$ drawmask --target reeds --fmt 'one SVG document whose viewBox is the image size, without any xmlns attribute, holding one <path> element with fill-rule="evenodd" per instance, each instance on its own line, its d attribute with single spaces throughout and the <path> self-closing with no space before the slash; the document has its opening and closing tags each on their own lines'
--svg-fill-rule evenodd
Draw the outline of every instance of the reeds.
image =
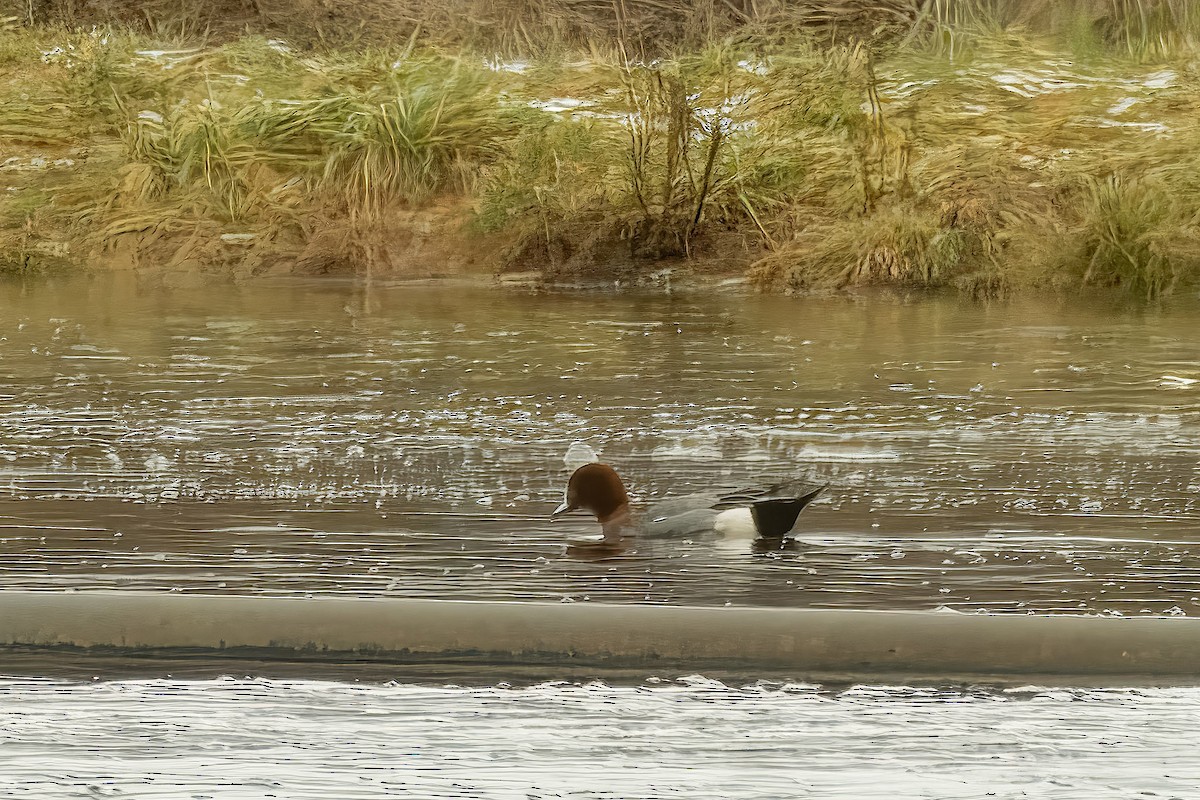
<svg viewBox="0 0 1200 800">
<path fill-rule="evenodd" d="M 136 0 L 92 0 L 85 4 L 69 0 L 0 0 L 2 25 L 65 24 L 84 27 L 116 25 L 174 45 L 236 38 L 248 31 L 326 46 L 385 44 L 412 39 L 437 46 L 513 56 L 539 57 L 623 42 L 629 55 L 641 60 L 693 51 L 730 37 L 750 37 L 770 42 L 802 33 L 824 42 L 920 43 L 951 56 L 958 56 L 976 40 L 1003 30 L 1028 30 L 1076 39 L 1079 46 L 1120 50 L 1140 58 L 1170 57 L 1195 48 L 1199 22 L 1196 0 L 837 0 L 622 0 L 614 3 L 573 0 L 469 0 L 436 4 L 425 0 L 367 0 L 342 6 L 313 0 Z"/>
</svg>

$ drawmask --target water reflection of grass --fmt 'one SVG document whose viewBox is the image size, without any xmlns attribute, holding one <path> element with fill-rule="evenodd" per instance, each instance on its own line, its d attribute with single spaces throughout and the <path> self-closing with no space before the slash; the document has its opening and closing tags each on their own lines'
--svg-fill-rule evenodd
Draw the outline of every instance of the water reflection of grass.
<svg viewBox="0 0 1200 800">
<path fill-rule="evenodd" d="M 107 28 L 84 31 L 7 22 L 0 31 L 0 136 L 6 192 L 0 196 L 0 266 L 25 271 L 108 256 L 254 274 L 275 261 L 359 270 L 386 265 L 388 251 L 437 214 L 473 222 L 460 236 L 491 238 L 490 268 L 530 265 L 554 274 L 649 270 L 664 259 L 747 268 L 763 287 L 804 289 L 882 283 L 958 288 L 985 296 L 1020 287 L 1117 286 L 1150 298 L 1192 281 L 1200 263 L 1200 129 L 1195 125 L 1200 97 L 1190 58 L 1198 21 L 1194 2 L 1164 1 L 1083 17 L 1084 5 L 935 3 L 884 34 L 835 40 L 760 20 L 735 36 L 646 60 L 644 40 L 596 43 L 584 58 L 567 56 L 569 41 L 520 60 L 448 54 L 412 40 L 354 50 L 304 49 L 250 34 L 210 46 L 185 33 L 154 36 Z"/>
</svg>

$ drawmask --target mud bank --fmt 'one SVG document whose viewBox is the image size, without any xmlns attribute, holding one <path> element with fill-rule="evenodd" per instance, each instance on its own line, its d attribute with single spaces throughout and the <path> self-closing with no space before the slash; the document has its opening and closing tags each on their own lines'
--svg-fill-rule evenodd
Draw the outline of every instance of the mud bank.
<svg viewBox="0 0 1200 800">
<path fill-rule="evenodd" d="M 886 674 L 946 680 L 988 676 L 1056 675 L 1143 681 L 1200 682 L 1200 619 L 964 615 L 955 613 L 551 604 L 393 599 L 302 599 L 164 595 L 114 592 L 61 593 L 7 592 L 0 594 L 0 641 L 11 650 L 50 649 L 81 655 L 127 654 L 294 661 L 413 664 L 652 670 L 784 672 L 795 677 Z"/>
</svg>

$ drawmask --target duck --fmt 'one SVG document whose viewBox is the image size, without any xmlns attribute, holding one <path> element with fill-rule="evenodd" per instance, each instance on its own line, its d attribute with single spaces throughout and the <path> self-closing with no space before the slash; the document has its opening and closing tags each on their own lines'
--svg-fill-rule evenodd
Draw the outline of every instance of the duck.
<svg viewBox="0 0 1200 800">
<path fill-rule="evenodd" d="M 786 481 L 763 487 L 724 492 L 720 490 L 664 499 L 639 514 L 635 512 L 622 481 L 613 467 L 604 463 L 585 463 L 573 471 L 569 479 L 564 500 L 550 515 L 553 520 L 578 509 L 593 514 L 601 525 L 603 536 L 595 540 L 597 544 L 612 545 L 635 533 L 670 536 L 682 536 L 711 531 L 730 538 L 781 541 L 793 528 L 799 515 L 827 486 L 799 479 Z"/>
</svg>

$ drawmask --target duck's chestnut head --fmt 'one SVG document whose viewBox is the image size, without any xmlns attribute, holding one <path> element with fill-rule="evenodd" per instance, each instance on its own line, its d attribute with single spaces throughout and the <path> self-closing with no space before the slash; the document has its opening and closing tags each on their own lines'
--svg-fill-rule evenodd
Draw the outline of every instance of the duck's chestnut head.
<svg viewBox="0 0 1200 800">
<path fill-rule="evenodd" d="M 599 463 L 588 463 L 576 469 L 569 479 L 564 502 L 551 514 L 552 518 L 571 511 L 581 509 L 593 513 L 601 523 L 608 521 L 629 505 L 629 499 L 621 479 L 612 467 Z"/>
</svg>

